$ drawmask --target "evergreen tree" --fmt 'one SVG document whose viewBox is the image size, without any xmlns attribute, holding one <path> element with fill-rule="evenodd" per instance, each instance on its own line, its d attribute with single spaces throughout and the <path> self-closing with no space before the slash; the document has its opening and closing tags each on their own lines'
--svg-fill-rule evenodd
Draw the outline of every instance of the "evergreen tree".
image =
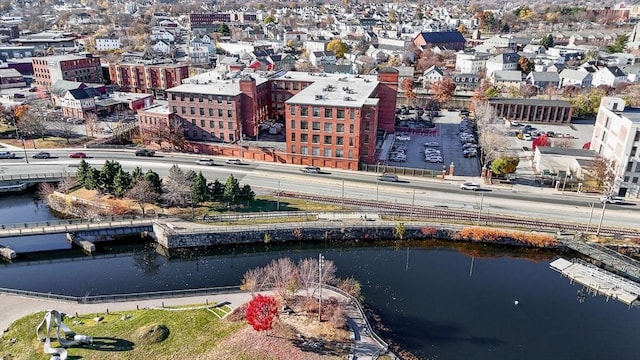
<svg viewBox="0 0 640 360">
<path fill-rule="evenodd" d="M 138 166 L 136 166 L 133 170 L 131 174 L 132 183 L 133 182 L 135 182 L 144 178 L 144 173 L 140 167 Z"/>
<path fill-rule="evenodd" d="M 85 180 L 89 170 L 92 167 L 83 159 L 82 159 L 77 169 L 76 176 L 76 178 L 78 182 L 81 186 L 84 186 Z"/>
<path fill-rule="evenodd" d="M 238 200 L 238 196 L 240 191 L 238 180 L 231 173 L 227 179 L 225 185 L 223 194 L 223 198 L 226 202 L 230 203 L 234 203 Z"/>
<path fill-rule="evenodd" d="M 132 184 L 132 179 L 131 175 L 127 172 L 119 169 L 114 178 L 113 186 L 114 190 L 113 194 L 119 198 L 123 197 L 126 192 L 131 188 Z"/>
<path fill-rule="evenodd" d="M 222 197 L 224 193 L 224 185 L 217 179 L 216 178 L 214 182 L 209 184 L 208 186 L 209 198 L 215 201 L 219 201 Z"/>
<path fill-rule="evenodd" d="M 245 184 L 242 188 L 240 188 L 239 194 L 239 198 L 240 200 L 248 202 L 254 200 L 255 196 L 254 192 L 249 184 Z"/>
<path fill-rule="evenodd" d="M 192 204 L 195 205 L 199 204 L 205 200 L 206 200 L 208 191 L 206 178 L 203 176 L 202 172 L 199 172 L 192 183 L 191 188 L 191 194 Z"/>
<path fill-rule="evenodd" d="M 153 190 L 158 194 L 162 194 L 162 181 L 158 174 L 152 170 L 150 169 L 145 173 L 144 178 L 145 180 L 149 181 L 152 186 Z"/>
<path fill-rule="evenodd" d="M 122 167 L 117 161 L 107 160 L 101 170 L 100 175 L 98 186 L 104 193 L 114 194 L 114 182 L 116 174 L 120 171 L 122 171 Z"/>
<path fill-rule="evenodd" d="M 91 190 L 98 189 L 98 187 L 100 180 L 100 171 L 92 167 L 89 167 L 85 176 L 83 185 L 86 189 Z"/>
</svg>

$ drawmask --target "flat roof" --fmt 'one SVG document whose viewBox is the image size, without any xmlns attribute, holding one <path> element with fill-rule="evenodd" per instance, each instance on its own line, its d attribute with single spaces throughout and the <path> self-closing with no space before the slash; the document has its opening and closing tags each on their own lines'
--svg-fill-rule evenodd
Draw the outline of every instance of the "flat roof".
<svg viewBox="0 0 640 360">
<path fill-rule="evenodd" d="M 640 108 L 635 108 L 625 107 L 625 108 L 621 115 L 626 118 L 633 123 L 637 123 L 640 124 Z"/>
<path fill-rule="evenodd" d="M 177 93 L 188 93 L 208 95 L 233 96 L 241 95 L 241 93 L 238 80 L 234 82 L 230 81 L 228 82 L 218 82 L 210 84 L 202 84 L 186 83 L 167 89 L 166 92 Z"/>
<path fill-rule="evenodd" d="M 154 104 L 150 106 L 140 110 L 138 111 L 148 113 L 153 113 L 163 115 L 167 115 L 172 113 L 169 108 L 168 103 L 169 102 L 163 101 Z"/>
<path fill-rule="evenodd" d="M 500 98 L 490 98 L 489 103 L 517 104 L 530 105 L 556 106 L 572 107 L 572 106 L 569 102 L 562 100 L 530 99 Z"/>
<path fill-rule="evenodd" d="M 327 105 L 345 107 L 361 107 L 364 105 L 374 105 L 378 103 L 379 99 L 375 98 L 370 98 L 379 84 L 375 76 L 359 76 L 359 77 L 342 74 L 326 74 L 326 76 L 311 76 L 307 74 L 305 77 L 299 76 L 301 80 L 314 81 L 312 84 L 285 102 L 291 104 Z"/>
</svg>

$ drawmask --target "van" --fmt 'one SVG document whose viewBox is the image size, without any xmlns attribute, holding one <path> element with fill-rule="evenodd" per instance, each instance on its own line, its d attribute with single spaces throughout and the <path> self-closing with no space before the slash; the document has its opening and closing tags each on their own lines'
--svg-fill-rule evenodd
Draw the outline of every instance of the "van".
<svg viewBox="0 0 640 360">
<path fill-rule="evenodd" d="M 379 176 L 378 179 L 380 181 L 396 182 L 399 180 L 397 175 L 395 174 L 390 173 L 386 173 Z"/>
</svg>

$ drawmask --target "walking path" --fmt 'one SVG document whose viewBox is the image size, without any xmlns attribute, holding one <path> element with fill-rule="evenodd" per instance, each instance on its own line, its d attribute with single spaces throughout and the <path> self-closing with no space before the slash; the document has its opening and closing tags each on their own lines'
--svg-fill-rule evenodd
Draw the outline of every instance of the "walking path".
<svg viewBox="0 0 640 360">
<path fill-rule="evenodd" d="M 102 313 L 118 311 L 134 311 L 138 308 L 142 309 L 147 308 L 177 307 L 208 303 L 212 304 L 226 302 L 234 309 L 251 300 L 251 294 L 246 292 L 233 293 L 186 297 L 146 300 L 138 300 L 121 302 L 82 304 L 49 299 L 29 297 L 0 293 L 0 329 L 5 330 L 15 321 L 25 316 L 41 311 L 53 309 L 69 314 L 85 314 Z M 353 332 L 354 344 L 352 355 L 352 359 L 375 359 L 382 347 L 371 335 L 372 330 L 368 326 L 363 313 L 359 311 L 355 304 L 348 302 L 345 307 L 345 311 L 348 318 L 348 322 Z M 325 295 L 344 299 L 343 295 L 325 288 Z"/>
</svg>

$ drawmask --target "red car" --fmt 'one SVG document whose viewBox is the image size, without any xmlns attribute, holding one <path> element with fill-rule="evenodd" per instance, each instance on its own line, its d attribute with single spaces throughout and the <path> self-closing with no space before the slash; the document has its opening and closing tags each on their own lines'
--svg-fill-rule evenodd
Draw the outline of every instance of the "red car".
<svg viewBox="0 0 640 360">
<path fill-rule="evenodd" d="M 87 158 L 87 155 L 85 153 L 81 152 L 75 152 L 77 153 L 73 153 L 69 154 L 69 157 L 72 158 Z"/>
</svg>

